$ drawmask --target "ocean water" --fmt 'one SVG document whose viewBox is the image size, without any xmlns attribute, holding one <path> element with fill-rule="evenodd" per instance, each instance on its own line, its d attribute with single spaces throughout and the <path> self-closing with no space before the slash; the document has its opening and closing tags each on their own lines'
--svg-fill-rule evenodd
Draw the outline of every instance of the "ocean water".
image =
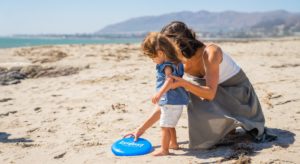
<svg viewBox="0 0 300 164">
<path fill-rule="evenodd" d="M 112 39 L 85 39 L 77 38 L 79 39 L 54 38 L 30 38 L 10 37 L 0 37 L 0 48 L 5 48 L 24 47 L 32 46 L 51 45 L 71 44 L 108 44 L 127 43 L 138 43 L 142 41 L 142 39 L 140 38 Z"/>
</svg>

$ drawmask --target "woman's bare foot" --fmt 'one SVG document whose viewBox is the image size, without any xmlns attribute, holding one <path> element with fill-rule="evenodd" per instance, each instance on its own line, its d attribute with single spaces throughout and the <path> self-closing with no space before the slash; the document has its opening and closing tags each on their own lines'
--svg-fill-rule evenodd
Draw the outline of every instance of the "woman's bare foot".
<svg viewBox="0 0 300 164">
<path fill-rule="evenodd" d="M 236 129 L 231 130 L 228 134 L 231 135 L 235 135 L 236 133 Z"/>
<path fill-rule="evenodd" d="M 169 149 L 178 150 L 179 149 L 179 145 L 177 144 L 170 144 L 169 147 Z"/>
<path fill-rule="evenodd" d="M 159 150 L 158 150 L 152 153 L 153 156 L 164 156 L 169 154 L 169 152 L 167 151 L 165 151 L 161 149 Z"/>
</svg>

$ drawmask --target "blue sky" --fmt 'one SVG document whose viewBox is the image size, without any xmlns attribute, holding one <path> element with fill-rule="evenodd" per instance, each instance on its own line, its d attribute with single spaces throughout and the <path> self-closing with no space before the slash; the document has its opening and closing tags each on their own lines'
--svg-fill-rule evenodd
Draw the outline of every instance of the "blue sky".
<svg viewBox="0 0 300 164">
<path fill-rule="evenodd" d="M 37 0 L 0 0 L 0 35 L 23 34 L 40 34 L 53 33 L 60 34 L 64 33 L 68 34 L 79 33 L 89 33 L 94 32 L 108 25 L 129 19 L 135 17 L 155 15 L 159 15 L 172 12 L 187 11 L 196 11 L 203 10 L 219 12 L 220 11 L 232 10 L 245 12 L 264 11 L 268 11 L 281 9 L 293 12 L 300 12 L 300 0 L 184 0 L 113 0 Z"/>
</svg>

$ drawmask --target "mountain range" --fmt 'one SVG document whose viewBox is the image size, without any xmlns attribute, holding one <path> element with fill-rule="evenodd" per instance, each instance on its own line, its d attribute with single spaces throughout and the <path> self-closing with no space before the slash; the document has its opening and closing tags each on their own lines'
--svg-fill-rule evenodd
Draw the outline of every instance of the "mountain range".
<svg viewBox="0 0 300 164">
<path fill-rule="evenodd" d="M 94 33 L 100 35 L 112 34 L 113 35 L 142 35 L 150 31 L 159 31 L 165 25 L 172 21 L 176 20 L 185 22 L 192 29 L 202 36 L 209 37 L 227 36 L 227 37 L 268 36 L 275 36 L 298 35 L 300 34 L 300 13 L 293 13 L 282 10 L 271 11 L 267 12 L 238 12 L 234 11 L 212 12 L 202 10 L 197 12 L 191 12 L 187 11 L 171 13 L 155 16 L 149 16 L 137 17 L 114 24 L 109 25 Z"/>
</svg>

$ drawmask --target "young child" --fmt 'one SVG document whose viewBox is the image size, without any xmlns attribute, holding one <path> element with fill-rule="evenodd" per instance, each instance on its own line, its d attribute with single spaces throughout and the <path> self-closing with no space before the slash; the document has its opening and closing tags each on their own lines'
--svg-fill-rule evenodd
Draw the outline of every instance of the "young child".
<svg viewBox="0 0 300 164">
<path fill-rule="evenodd" d="M 161 149 L 153 153 L 154 156 L 169 155 L 169 148 L 174 149 L 178 149 L 178 145 L 176 137 L 176 132 L 175 127 L 179 119 L 183 109 L 184 105 L 187 105 L 189 99 L 186 91 L 182 88 L 171 89 L 170 87 L 174 80 L 169 77 L 171 75 L 181 77 L 183 76 L 184 72 L 183 64 L 179 62 L 176 56 L 176 51 L 175 47 L 172 43 L 167 37 L 162 34 L 156 32 L 152 32 L 147 35 L 144 40 L 142 44 L 142 49 L 145 55 L 151 58 L 156 65 L 156 72 L 157 70 L 156 79 L 156 89 L 157 93 L 152 97 L 152 103 L 159 105 L 161 110 L 160 123 L 162 134 L 161 145 Z"/>
</svg>

